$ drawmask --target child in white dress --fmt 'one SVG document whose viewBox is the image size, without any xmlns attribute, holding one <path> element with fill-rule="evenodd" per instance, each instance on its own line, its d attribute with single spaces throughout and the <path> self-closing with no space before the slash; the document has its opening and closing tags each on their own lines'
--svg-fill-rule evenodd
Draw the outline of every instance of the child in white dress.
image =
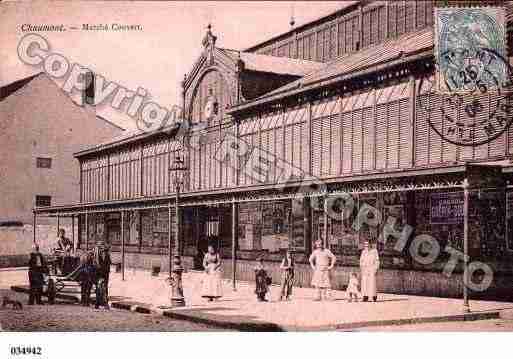
<svg viewBox="0 0 513 359">
<path fill-rule="evenodd" d="M 352 272 L 350 274 L 349 282 L 346 290 L 346 294 L 348 298 L 348 302 L 352 302 L 353 300 L 358 301 L 358 298 L 360 294 L 358 288 L 359 284 L 358 279 L 356 273 Z"/>
</svg>

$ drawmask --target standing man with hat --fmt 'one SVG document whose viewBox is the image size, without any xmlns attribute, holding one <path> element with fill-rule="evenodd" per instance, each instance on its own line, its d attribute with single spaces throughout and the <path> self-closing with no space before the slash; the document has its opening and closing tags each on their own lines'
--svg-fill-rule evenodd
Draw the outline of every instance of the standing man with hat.
<svg viewBox="0 0 513 359">
<path fill-rule="evenodd" d="M 320 240 L 316 240 L 315 245 L 316 249 L 312 253 L 309 259 L 309 261 L 313 271 L 312 284 L 317 290 L 317 295 L 315 299 L 317 301 L 323 300 L 321 298 L 327 299 L 327 291 L 331 288 L 330 275 L 330 270 L 334 267 L 336 260 L 335 255 L 328 249 L 324 248 L 324 243 Z"/>
<path fill-rule="evenodd" d="M 43 255 L 40 253 L 38 244 L 34 244 L 33 251 L 30 253 L 29 268 L 28 274 L 30 287 L 29 301 L 28 305 L 33 305 L 34 301 L 38 304 L 43 304 L 41 299 L 43 290 L 44 280 L 44 274 L 48 273 L 47 267 Z"/>
<path fill-rule="evenodd" d="M 361 285 L 361 290 L 364 302 L 368 300 L 371 296 L 374 302 L 378 301 L 377 300 L 376 279 L 376 274 L 380 264 L 379 257 L 377 249 L 371 247 L 368 241 L 365 241 L 363 250 L 360 257 Z"/>
</svg>

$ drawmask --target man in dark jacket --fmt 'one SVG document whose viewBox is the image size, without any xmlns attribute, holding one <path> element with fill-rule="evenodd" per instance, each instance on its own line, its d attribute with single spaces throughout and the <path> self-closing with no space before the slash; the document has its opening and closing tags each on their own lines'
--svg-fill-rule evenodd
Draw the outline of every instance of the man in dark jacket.
<svg viewBox="0 0 513 359">
<path fill-rule="evenodd" d="M 29 268 L 28 274 L 30 287 L 29 301 L 28 304 L 33 306 L 34 301 L 38 304 L 43 304 L 41 300 L 44 282 L 44 274 L 49 272 L 48 271 L 43 255 L 39 251 L 39 246 L 35 244 L 33 252 L 30 253 Z"/>
<path fill-rule="evenodd" d="M 84 306 L 89 306 L 90 302 L 91 289 L 96 279 L 96 272 L 91 255 L 87 255 L 84 262 L 81 266 L 78 273 L 78 280 L 81 286 L 81 304 Z"/>
<path fill-rule="evenodd" d="M 109 308 L 108 301 L 108 284 L 109 280 L 111 263 L 111 259 L 108 247 L 98 246 L 95 249 L 95 256 L 96 278 L 96 295 L 95 308 L 98 309 L 100 305 L 104 305 L 107 309 Z"/>
</svg>

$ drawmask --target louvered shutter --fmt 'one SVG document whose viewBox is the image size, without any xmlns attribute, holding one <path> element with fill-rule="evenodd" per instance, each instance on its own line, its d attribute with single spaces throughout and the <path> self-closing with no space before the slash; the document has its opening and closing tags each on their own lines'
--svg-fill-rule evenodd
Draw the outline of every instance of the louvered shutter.
<svg viewBox="0 0 513 359">
<path fill-rule="evenodd" d="M 489 124 L 491 124 L 495 130 L 494 134 L 500 131 L 502 132 L 500 136 L 489 142 L 489 156 L 492 157 L 504 156 L 506 153 L 506 132 L 501 131 L 504 128 L 499 126 L 496 119 L 490 120 L 490 115 L 495 111 L 500 117 L 505 117 L 505 113 L 501 109 L 497 110 L 497 102 L 501 99 L 501 104 L 506 104 L 508 101 L 504 95 L 498 96 L 497 93 L 488 93 L 488 96 L 484 95 L 479 96 L 479 100 L 485 104 L 485 115 Z"/>
<path fill-rule="evenodd" d="M 433 25 L 434 21 L 433 1 L 425 1 L 426 11 L 426 24 L 429 25 Z"/>
<path fill-rule="evenodd" d="M 441 163 L 441 154 L 442 140 L 440 136 L 435 132 L 430 125 L 429 134 L 429 164 L 437 163 Z M 442 128 L 442 117 L 440 111 L 431 111 L 428 117 L 434 127 L 438 128 Z M 440 108 L 441 104 L 441 95 L 434 94 L 430 96 L 430 103 L 429 108 Z"/>
<path fill-rule="evenodd" d="M 397 4 L 397 32 L 397 36 L 404 34 L 406 29 L 405 30 L 406 10 L 406 5 L 404 1 L 399 1 Z"/>
<path fill-rule="evenodd" d="M 320 155 L 321 159 L 321 166 L 320 171 L 321 177 L 325 177 L 329 175 L 330 169 L 330 143 L 331 139 L 330 130 L 330 120 L 331 116 L 328 116 L 322 118 L 321 133 L 321 140 L 322 146 Z"/>
<path fill-rule="evenodd" d="M 420 2 L 415 2 L 415 3 L 417 10 L 416 18 L 417 23 L 417 27 L 418 29 L 422 28 L 426 26 L 426 5 L 424 1 Z"/>
<path fill-rule="evenodd" d="M 261 148 L 264 152 L 266 156 L 269 156 L 270 150 L 269 152 L 270 147 L 269 144 L 270 134 L 270 130 L 267 129 L 262 131 L 261 136 Z M 273 169 L 273 164 L 265 165 L 265 166 L 267 174 L 267 181 L 272 182 L 272 174 L 271 170 Z"/>
<path fill-rule="evenodd" d="M 330 60 L 333 59 L 338 56 L 337 42 L 338 30 L 338 24 L 333 24 L 330 29 L 331 33 L 330 42 Z"/>
<path fill-rule="evenodd" d="M 405 8 L 406 25 L 405 32 L 410 33 L 408 32 L 412 32 L 415 28 L 415 12 L 416 2 L 412 1 L 406 1 Z"/>
<path fill-rule="evenodd" d="M 416 115 L 415 130 L 415 166 L 424 166 L 428 164 L 428 154 L 430 150 L 429 141 L 429 130 L 428 115 L 426 109 L 429 104 L 429 94 L 422 94 L 417 97 Z"/>
<path fill-rule="evenodd" d="M 312 160 L 312 175 L 319 177 L 320 176 L 321 166 L 322 156 L 321 158 L 322 142 L 322 118 L 312 119 L 312 134 L 311 143 L 312 147 L 311 151 L 312 155 L 311 162 Z"/>
<path fill-rule="evenodd" d="M 387 165 L 387 107 L 386 103 L 379 103 L 376 108 L 376 169 L 385 169 Z"/>
<path fill-rule="evenodd" d="M 375 8 L 371 10 L 370 27 L 370 43 L 372 44 L 376 44 L 380 41 L 379 16 L 379 11 L 383 8 Z"/>
<path fill-rule="evenodd" d="M 371 11 L 367 11 L 363 13 L 362 26 L 363 26 L 362 43 L 362 47 L 366 47 L 370 45 L 371 41 Z"/>
<path fill-rule="evenodd" d="M 277 127 L 275 128 L 274 147 L 274 153 L 275 155 L 280 161 L 279 165 L 284 166 L 281 162 L 284 158 L 284 154 L 283 150 L 284 144 L 283 140 L 284 136 L 284 130 L 283 126 L 287 116 L 286 112 L 285 114 L 279 114 L 277 118 Z M 280 175 L 280 173 L 277 174 Z"/>
<path fill-rule="evenodd" d="M 352 170 L 352 159 L 353 155 L 352 151 L 353 145 L 353 135 L 352 112 L 350 108 L 348 108 L 348 111 L 342 113 L 342 125 L 343 129 L 342 136 L 342 172 L 345 174 L 350 174 Z"/>
<path fill-rule="evenodd" d="M 360 40 L 360 36 L 359 35 L 360 31 L 359 20 L 359 16 L 356 16 L 351 19 L 352 24 L 352 38 L 353 42 L 352 47 L 352 51 L 354 51 L 361 48 L 361 44 L 359 44 Z"/>
<path fill-rule="evenodd" d="M 352 27 L 352 23 L 350 19 L 344 21 L 345 25 L 345 34 L 346 38 L 345 43 L 345 52 L 348 53 L 352 51 L 352 47 L 353 41 L 352 36 L 353 32 Z"/>
<path fill-rule="evenodd" d="M 341 163 L 342 127 L 341 120 L 339 111 L 341 106 L 337 102 L 337 113 L 331 116 L 331 130 L 330 137 L 331 148 L 330 152 L 331 154 L 330 158 L 331 168 L 330 175 L 335 176 L 340 175 L 341 171 L 342 161 Z"/>
<path fill-rule="evenodd" d="M 397 100 L 388 103 L 388 134 L 387 153 L 388 163 L 387 168 L 391 169 L 395 169 L 399 167 L 399 130 L 400 126 L 399 111 L 399 104 Z"/>
<path fill-rule="evenodd" d="M 110 193 L 110 199 L 119 199 L 119 193 L 118 189 L 119 181 L 119 172 L 120 164 L 123 152 L 119 152 L 111 156 L 110 161 L 110 179 L 109 183 Z"/>
<path fill-rule="evenodd" d="M 395 2 L 389 2 L 388 5 L 389 12 L 388 17 L 388 27 L 389 37 L 395 37 L 397 34 L 396 26 L 397 24 L 397 7 L 399 5 Z"/>
<path fill-rule="evenodd" d="M 315 47 L 315 60 L 318 61 L 322 62 L 323 60 L 323 46 L 324 42 L 323 35 L 324 35 L 323 31 L 317 31 L 316 34 L 315 38 L 316 42 Z"/>
<path fill-rule="evenodd" d="M 362 108 L 358 108 L 353 111 L 353 142 L 352 140 L 353 148 L 353 173 L 359 173 L 362 171 L 363 155 L 362 149 L 363 143 L 362 115 Z"/>
<path fill-rule="evenodd" d="M 294 167 L 294 171 L 297 172 L 299 168 L 301 168 L 301 132 L 300 123 L 295 122 L 291 127 L 292 135 L 292 164 Z"/>
<path fill-rule="evenodd" d="M 345 43 L 345 24 L 344 22 L 340 22 L 337 24 L 338 30 L 338 48 L 337 52 L 338 56 L 340 56 L 346 52 Z"/>
<path fill-rule="evenodd" d="M 373 107 L 365 107 L 362 111 L 363 143 L 363 170 L 368 171 L 374 169 L 375 146 L 374 139 L 375 132 L 374 111 Z M 373 96 L 371 93 L 369 96 Z"/>
<path fill-rule="evenodd" d="M 400 159 L 400 168 L 410 168 L 412 161 L 412 133 L 413 125 L 411 116 L 410 103 L 411 105 L 410 98 L 403 98 L 399 100 L 399 123 L 400 129 L 399 133 Z"/>
<path fill-rule="evenodd" d="M 387 7 L 383 6 L 379 8 L 378 13 L 378 21 L 377 29 L 379 42 L 383 42 L 387 37 L 386 29 L 387 27 L 387 13 L 386 8 Z"/>
</svg>

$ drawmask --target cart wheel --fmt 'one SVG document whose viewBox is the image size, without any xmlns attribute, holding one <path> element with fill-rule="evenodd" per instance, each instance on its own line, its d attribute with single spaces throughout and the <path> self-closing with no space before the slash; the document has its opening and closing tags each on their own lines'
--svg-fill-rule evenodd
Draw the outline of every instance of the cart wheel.
<svg viewBox="0 0 513 359">
<path fill-rule="evenodd" d="M 55 284 L 53 279 L 49 279 L 48 282 L 48 303 L 51 304 L 55 304 L 56 290 Z"/>
</svg>

